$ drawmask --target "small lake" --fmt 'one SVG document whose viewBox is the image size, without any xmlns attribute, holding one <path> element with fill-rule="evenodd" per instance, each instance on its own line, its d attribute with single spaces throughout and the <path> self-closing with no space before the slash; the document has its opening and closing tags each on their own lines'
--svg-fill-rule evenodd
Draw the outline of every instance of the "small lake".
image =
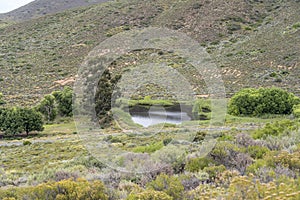
<svg viewBox="0 0 300 200">
<path fill-rule="evenodd" d="M 143 126 L 146 127 L 157 124 L 164 123 L 176 124 L 180 124 L 185 121 L 190 121 L 191 119 L 186 112 L 174 111 L 169 111 L 161 110 L 157 111 L 149 110 L 150 111 L 132 112 L 131 113 L 132 119 L 134 122 Z"/>
</svg>

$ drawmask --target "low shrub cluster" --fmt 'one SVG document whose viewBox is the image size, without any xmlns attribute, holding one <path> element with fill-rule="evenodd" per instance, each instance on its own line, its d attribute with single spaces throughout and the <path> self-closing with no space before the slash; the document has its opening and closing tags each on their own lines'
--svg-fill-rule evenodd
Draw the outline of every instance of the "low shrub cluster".
<svg viewBox="0 0 300 200">
<path fill-rule="evenodd" d="M 168 195 L 164 192 L 157 191 L 153 190 L 145 190 L 145 191 L 135 194 L 130 194 L 127 199 L 128 200 L 173 200 L 173 198 Z"/>
<path fill-rule="evenodd" d="M 138 153 L 152 153 L 164 147 L 164 146 L 163 142 L 156 142 L 158 143 L 154 143 L 144 146 L 135 147 L 133 150 L 133 152 Z"/>
<path fill-rule="evenodd" d="M 274 123 L 267 123 L 264 127 L 264 128 L 256 130 L 252 135 L 254 139 L 265 139 L 269 136 L 279 136 L 288 135 L 290 131 L 295 131 L 299 129 L 299 127 L 298 123 L 290 120 L 283 120 L 281 121 L 277 121 Z"/>
<path fill-rule="evenodd" d="M 70 180 L 65 180 L 58 182 L 51 182 L 45 183 L 35 186 L 27 187 L 13 188 L 5 190 L 0 189 L 0 199 L 7 200 L 32 199 L 62 200 L 66 200 L 70 199 L 75 200 L 108 200 L 108 195 L 106 194 L 105 187 L 102 182 L 98 181 L 88 182 L 87 180 L 81 179 L 74 180 L 68 179 Z"/>
<path fill-rule="evenodd" d="M 161 174 L 153 181 L 147 184 L 147 188 L 150 189 L 157 191 L 164 192 L 175 200 L 181 200 L 183 196 L 184 188 L 180 181 L 177 177 L 173 176 L 169 176 L 164 174 Z"/>
<path fill-rule="evenodd" d="M 193 158 L 188 161 L 185 167 L 185 170 L 191 172 L 198 172 L 199 170 L 203 170 L 204 168 L 209 166 L 209 165 L 213 163 L 213 160 L 209 158 L 205 157 L 201 158 Z"/>
<path fill-rule="evenodd" d="M 227 168 L 233 168 L 237 170 L 242 174 L 244 174 L 248 165 L 252 164 L 253 159 L 251 158 L 249 154 L 245 153 L 243 149 L 238 147 L 238 146 L 231 142 L 225 141 L 226 142 L 221 142 L 217 143 L 215 147 L 210 154 L 210 155 L 219 165 L 223 165 Z"/>
</svg>

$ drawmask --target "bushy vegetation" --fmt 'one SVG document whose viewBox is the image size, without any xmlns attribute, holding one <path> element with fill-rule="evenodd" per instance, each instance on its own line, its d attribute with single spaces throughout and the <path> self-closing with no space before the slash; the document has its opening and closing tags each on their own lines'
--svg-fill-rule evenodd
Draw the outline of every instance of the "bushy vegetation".
<svg viewBox="0 0 300 200">
<path fill-rule="evenodd" d="M 37 106 L 33 108 L 28 108 L 16 107 L 12 108 L 8 107 L 0 107 L 0 130 L 6 135 L 16 135 L 25 132 L 28 136 L 30 132 L 35 131 L 43 131 L 43 127 L 44 121 L 49 122 L 54 121 L 58 113 L 63 117 L 68 117 L 72 116 L 72 98 L 73 92 L 70 87 L 65 87 L 63 91 L 56 91 L 51 94 L 45 96 Z M 0 93 L 0 105 L 3 105 L 5 103 L 2 99 L 3 95 Z"/>
<path fill-rule="evenodd" d="M 204 168 L 210 166 L 208 165 L 213 164 L 213 160 L 209 158 L 205 157 L 203 158 L 193 158 L 188 161 L 185 167 L 186 171 L 193 172 L 197 172 L 204 169 Z"/>
<path fill-rule="evenodd" d="M 73 115 L 72 110 L 72 103 L 73 91 L 71 87 L 66 87 L 61 91 L 56 91 L 51 94 L 55 97 L 55 100 L 57 105 L 57 109 L 60 115 L 64 117 L 69 117 Z"/>
<path fill-rule="evenodd" d="M 158 191 L 152 190 L 145 190 L 145 191 L 138 193 L 134 194 L 130 194 L 127 199 L 128 200 L 172 200 L 173 198 L 166 194 L 166 193 Z"/>
<path fill-rule="evenodd" d="M 55 120 L 58 114 L 62 117 L 69 117 L 73 115 L 72 104 L 73 91 L 72 88 L 67 86 L 61 91 L 55 91 L 51 94 L 45 95 L 44 97 L 36 107 L 37 110 L 43 114 L 46 121 L 50 122 Z"/>
<path fill-rule="evenodd" d="M 50 94 L 51 95 L 46 95 L 37 106 L 36 108 L 39 112 L 43 114 L 46 121 L 49 122 L 55 120 L 55 119 L 57 115 L 57 109 L 55 105 L 55 98 L 54 96 Z"/>
<path fill-rule="evenodd" d="M 77 179 L 76 181 L 69 179 L 71 180 L 65 180 L 58 182 L 50 182 L 41 184 L 37 186 L 28 187 L 22 188 L 14 188 L 6 190 L 0 190 L 0 199 L 12 200 L 27 199 L 38 199 L 59 200 L 66 200 L 70 199 L 75 200 L 108 200 L 108 196 L 105 190 L 105 186 L 99 181 L 88 182 L 87 180 L 81 179 Z"/>
<path fill-rule="evenodd" d="M 0 130 L 4 132 L 5 135 L 16 135 L 24 132 L 28 135 L 30 132 L 35 131 L 42 131 L 43 129 L 43 119 L 41 114 L 34 109 L 30 108 L 1 108 L 0 113 Z"/>
<path fill-rule="evenodd" d="M 294 105 L 293 109 L 293 113 L 294 117 L 299 118 L 300 118 L 300 104 L 296 105 Z"/>
<path fill-rule="evenodd" d="M 147 188 L 157 191 L 163 192 L 167 194 L 172 197 L 173 197 L 174 200 L 178 200 L 182 199 L 182 194 L 184 190 L 184 188 L 180 181 L 177 177 L 165 175 L 166 174 L 161 174 L 153 181 L 147 184 Z"/>
<path fill-rule="evenodd" d="M 156 142 L 158 143 L 149 144 L 151 145 L 141 146 L 137 147 L 133 149 L 134 152 L 139 153 L 152 153 L 164 147 L 164 146 L 163 142 Z"/>
<path fill-rule="evenodd" d="M 6 104 L 5 103 L 5 101 L 3 99 L 3 95 L 4 94 L 0 93 L 0 105 Z"/>
<path fill-rule="evenodd" d="M 254 139 L 261 139 L 261 138 L 265 139 L 269 136 L 276 136 L 289 135 L 287 134 L 291 131 L 295 131 L 299 129 L 299 127 L 298 123 L 293 121 L 287 120 L 283 120 L 273 123 L 267 123 L 264 127 L 264 128 L 257 130 L 252 135 Z"/>
<path fill-rule="evenodd" d="M 116 87 L 116 85 L 121 76 L 116 76 L 112 77 L 111 73 L 106 69 L 101 76 L 98 85 L 95 97 L 95 106 L 96 114 L 99 120 L 100 125 L 104 126 L 102 127 L 107 127 L 112 124 L 111 123 L 113 118 L 112 117 L 112 113 L 111 111 L 112 107 L 115 103 L 116 98 L 118 95 L 118 90 Z"/>
<path fill-rule="evenodd" d="M 251 88 L 249 89 L 244 89 L 235 94 L 231 99 L 229 105 L 229 114 L 240 116 L 261 116 L 267 114 L 291 114 L 294 105 L 300 104 L 300 99 L 293 94 L 278 88 L 263 88 L 255 89 Z"/>
</svg>

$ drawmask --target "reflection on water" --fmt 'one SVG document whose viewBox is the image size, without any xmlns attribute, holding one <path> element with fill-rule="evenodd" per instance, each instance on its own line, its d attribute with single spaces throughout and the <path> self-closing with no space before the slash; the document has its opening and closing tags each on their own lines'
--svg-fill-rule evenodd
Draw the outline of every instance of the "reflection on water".
<svg viewBox="0 0 300 200">
<path fill-rule="evenodd" d="M 151 111 L 151 110 L 147 112 L 133 112 L 131 113 L 132 119 L 135 123 L 139 124 L 145 127 L 152 125 L 163 123 L 179 124 L 183 122 L 184 121 L 190 121 L 191 119 L 185 112 L 165 111 Z"/>
</svg>

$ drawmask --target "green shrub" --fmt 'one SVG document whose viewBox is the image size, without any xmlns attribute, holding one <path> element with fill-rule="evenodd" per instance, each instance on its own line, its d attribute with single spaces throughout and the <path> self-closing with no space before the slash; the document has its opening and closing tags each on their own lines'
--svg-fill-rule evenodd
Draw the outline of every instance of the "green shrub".
<svg viewBox="0 0 300 200">
<path fill-rule="evenodd" d="M 212 166 L 206 167 L 202 170 L 205 172 L 208 174 L 209 174 L 209 178 L 212 179 L 216 178 L 219 175 L 225 171 L 226 171 L 226 167 L 224 165 L 220 165 L 218 166 Z"/>
<path fill-rule="evenodd" d="M 213 163 L 213 160 L 205 157 L 203 158 L 193 158 L 188 161 L 185 167 L 186 170 L 190 172 L 198 172 L 199 170 L 203 170 L 204 168 L 209 166 L 209 164 Z"/>
<path fill-rule="evenodd" d="M 229 152 L 241 152 L 241 148 L 240 150 L 239 147 L 232 143 L 228 141 L 221 141 L 217 143 L 214 148 L 211 152 L 210 154 L 214 157 L 215 160 L 219 160 L 220 161 L 227 158 L 226 157 L 231 153 Z"/>
<path fill-rule="evenodd" d="M 255 146 L 250 146 L 247 148 L 247 152 L 252 158 L 256 159 L 260 159 L 263 158 L 263 157 L 266 153 L 270 151 L 267 147 Z"/>
<path fill-rule="evenodd" d="M 204 140 L 207 134 L 206 132 L 202 131 L 198 131 L 195 136 L 193 140 L 193 142 L 200 142 Z"/>
<path fill-rule="evenodd" d="M 265 139 L 269 136 L 278 136 L 286 134 L 288 134 L 290 130 L 291 131 L 297 130 L 299 128 L 297 123 L 293 121 L 289 120 L 284 120 L 280 121 L 276 121 L 275 123 L 271 124 L 272 123 L 267 123 L 264 127 L 264 128 L 257 130 L 252 134 L 252 137 L 255 139 L 261 139 L 261 138 Z"/>
<path fill-rule="evenodd" d="M 146 146 L 139 146 L 134 148 L 133 151 L 133 152 L 138 153 L 152 153 L 158 150 L 159 150 L 164 147 L 164 146 L 163 142 L 156 142 L 158 143 L 154 143 Z"/>
<path fill-rule="evenodd" d="M 43 124 L 44 126 L 42 114 L 31 108 L 18 108 L 17 111 L 19 113 L 22 126 L 23 130 L 25 131 L 27 135 L 32 131 L 43 131 L 44 129 Z"/>
<path fill-rule="evenodd" d="M 95 108 L 96 114 L 99 119 L 100 126 L 101 124 L 103 128 L 107 127 L 112 124 L 113 118 L 111 111 L 112 105 L 116 103 L 115 100 L 118 95 L 118 89 L 116 85 L 121 76 L 116 75 L 118 76 L 113 77 L 108 69 L 105 69 L 103 73 L 100 78 L 95 96 Z"/>
<path fill-rule="evenodd" d="M 184 190 L 184 188 L 180 181 L 177 177 L 165 175 L 166 174 L 161 174 L 153 181 L 147 184 L 147 188 L 153 190 L 163 192 L 174 198 L 174 200 L 181 200 L 182 198 L 182 194 Z"/>
<path fill-rule="evenodd" d="M 255 161 L 255 162 L 248 166 L 246 171 L 248 172 L 246 173 L 252 173 L 254 174 L 259 171 L 260 168 L 267 166 L 267 162 L 263 159 L 259 159 Z"/>
<path fill-rule="evenodd" d="M 58 182 L 54 182 L 44 183 L 37 186 L 6 189 L 0 190 L 0 199 L 7 199 L 11 198 L 20 199 L 37 199 L 58 200 L 65 200 L 69 199 L 76 200 L 84 200 L 82 199 L 91 200 L 107 200 L 108 198 L 105 192 L 105 188 L 103 184 L 99 181 L 89 182 L 83 179 L 79 179 L 75 181 L 69 180 L 65 180 Z"/>
<path fill-rule="evenodd" d="M 233 115 L 240 116 L 260 116 L 266 114 L 291 114 L 293 106 L 299 103 L 300 99 L 293 94 L 278 88 L 265 88 L 255 89 L 251 88 L 249 89 L 244 89 L 235 94 L 231 99 L 229 103 L 229 107 L 228 112 Z"/>
<path fill-rule="evenodd" d="M 57 102 L 57 107 L 58 111 L 61 116 L 65 116 L 69 117 L 72 116 L 72 101 L 73 91 L 71 87 L 66 87 L 62 90 L 64 91 L 56 91 L 52 94 L 55 98 L 56 104 Z"/>
<path fill-rule="evenodd" d="M 184 168 L 185 163 L 186 159 L 186 150 L 175 145 L 171 144 L 168 144 L 170 145 L 164 147 L 158 151 L 154 152 L 152 155 L 152 157 L 156 160 L 161 163 L 165 163 L 171 165 L 175 173 L 181 173 Z"/>
<path fill-rule="evenodd" d="M 293 114 L 295 118 L 300 118 L 300 104 L 296 105 L 294 105 L 293 110 Z"/>
<path fill-rule="evenodd" d="M 135 194 L 130 194 L 127 198 L 127 200 L 172 200 L 173 198 L 168 195 L 164 192 L 157 191 L 151 190 L 145 190 L 145 191 Z"/>
<path fill-rule="evenodd" d="M 223 133 L 223 131 L 220 135 L 220 137 L 218 137 L 218 141 L 234 141 L 235 139 L 236 138 L 232 135 L 227 133 Z M 236 131 L 234 130 L 232 129 L 232 131 Z"/>
<path fill-rule="evenodd" d="M 26 146 L 27 145 L 31 145 L 32 143 L 30 141 L 26 140 L 27 141 L 23 141 L 23 145 Z"/>
<path fill-rule="evenodd" d="M 173 139 L 171 138 L 167 138 L 163 140 L 164 147 L 165 146 L 166 146 L 171 143 Z"/>
<path fill-rule="evenodd" d="M 237 170 L 241 173 L 245 173 L 247 166 L 252 163 L 252 158 L 247 154 L 243 152 L 246 151 L 242 148 L 240 148 L 234 144 L 229 142 L 218 142 L 215 147 L 210 154 L 210 155 L 218 164 L 223 165 L 228 168 L 233 168 Z"/>
</svg>

